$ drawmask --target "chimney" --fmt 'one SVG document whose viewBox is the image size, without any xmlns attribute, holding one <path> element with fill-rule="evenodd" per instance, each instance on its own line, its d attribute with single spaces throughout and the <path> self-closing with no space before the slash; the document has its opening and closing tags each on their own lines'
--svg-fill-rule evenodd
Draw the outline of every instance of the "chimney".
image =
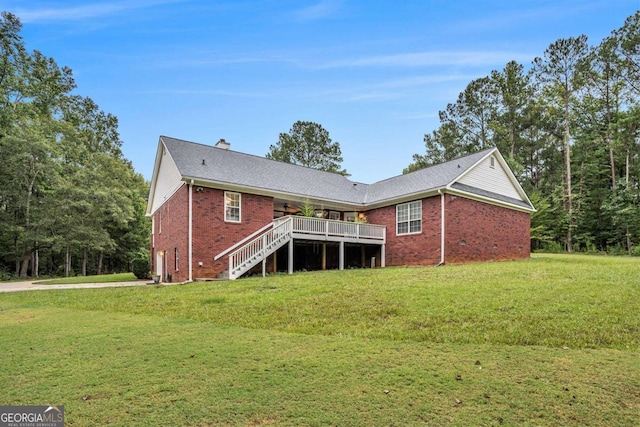
<svg viewBox="0 0 640 427">
<path fill-rule="evenodd" d="M 230 143 L 228 143 L 224 140 L 226 139 L 220 139 L 215 145 L 216 148 L 219 148 L 227 150 L 230 148 Z"/>
</svg>

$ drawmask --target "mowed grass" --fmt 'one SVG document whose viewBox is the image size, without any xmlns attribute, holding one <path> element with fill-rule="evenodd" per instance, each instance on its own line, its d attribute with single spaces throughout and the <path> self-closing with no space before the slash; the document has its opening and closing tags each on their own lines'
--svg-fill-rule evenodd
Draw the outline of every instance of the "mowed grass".
<svg viewBox="0 0 640 427">
<path fill-rule="evenodd" d="M 134 281 L 138 280 L 133 273 L 119 273 L 99 275 L 83 276 L 77 276 L 43 280 L 34 282 L 34 283 L 44 285 L 76 284 L 91 283 L 102 283 L 123 282 Z"/>
<path fill-rule="evenodd" d="M 640 419 L 640 259 L 537 255 L 526 261 L 423 268 L 401 268 L 321 272 L 186 285 L 28 292 L 0 295 L 0 404 L 65 404 L 67 426 L 111 425 L 234 425 L 350 426 L 373 425 L 531 425 L 571 425 L 636 426 Z"/>
</svg>

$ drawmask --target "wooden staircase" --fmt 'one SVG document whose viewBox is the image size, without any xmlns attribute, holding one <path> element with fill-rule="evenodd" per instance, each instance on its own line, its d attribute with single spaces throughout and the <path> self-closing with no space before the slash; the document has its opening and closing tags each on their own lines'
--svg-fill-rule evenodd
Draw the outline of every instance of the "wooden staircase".
<svg viewBox="0 0 640 427">
<path fill-rule="evenodd" d="M 227 271 L 221 273 L 220 277 L 234 280 L 242 275 L 259 263 L 264 262 L 267 257 L 289 242 L 293 237 L 293 217 L 288 217 L 275 220 L 271 229 L 256 237 L 231 253 L 229 255 L 229 267 Z"/>
<path fill-rule="evenodd" d="M 241 276 L 258 264 L 263 262 L 263 275 L 267 257 L 292 240 L 297 239 L 339 242 L 342 249 L 345 242 L 353 243 L 382 245 L 381 265 L 384 266 L 384 245 L 386 241 L 386 228 L 380 225 L 332 220 L 311 217 L 293 216 L 286 216 L 275 220 L 256 232 L 253 237 L 236 245 L 217 255 L 215 259 L 228 255 L 229 268 L 218 276 L 220 278 L 234 280 Z M 291 273 L 293 259 L 290 253 L 289 264 Z"/>
</svg>

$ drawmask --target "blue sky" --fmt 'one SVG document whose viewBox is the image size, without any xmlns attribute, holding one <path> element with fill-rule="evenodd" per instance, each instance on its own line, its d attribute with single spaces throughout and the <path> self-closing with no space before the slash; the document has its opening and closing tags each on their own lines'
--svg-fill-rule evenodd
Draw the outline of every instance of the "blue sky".
<svg viewBox="0 0 640 427">
<path fill-rule="evenodd" d="M 226 138 L 233 150 L 264 156 L 281 132 L 288 132 L 295 120 L 319 122 L 341 146 L 344 166 L 354 180 L 369 183 L 397 175 L 411 162 L 413 153 L 424 153 L 423 136 L 438 127 L 438 111 L 445 108 L 472 79 L 483 77 L 514 59 L 528 67 L 556 39 L 586 34 L 593 46 L 624 23 L 625 18 L 640 8 L 640 0 L 470 1 L 442 0 L 402 1 L 347 0 L 253 1 L 144 0 L 90 1 L 0 0 L 0 9 L 16 14 L 23 21 L 23 37 L 29 50 L 36 49 L 73 70 L 80 95 L 91 97 L 103 110 L 118 116 L 124 154 L 144 177 L 150 180 L 159 134 L 213 145 L 219 138 Z"/>
</svg>

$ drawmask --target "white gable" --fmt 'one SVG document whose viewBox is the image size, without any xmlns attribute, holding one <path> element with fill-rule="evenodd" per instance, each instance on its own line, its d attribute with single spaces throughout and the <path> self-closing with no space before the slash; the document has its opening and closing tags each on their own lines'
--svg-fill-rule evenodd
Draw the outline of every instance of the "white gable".
<svg viewBox="0 0 640 427">
<path fill-rule="evenodd" d="M 160 145 L 160 149 L 162 153 L 159 158 L 159 167 L 157 173 L 155 182 L 152 183 L 152 195 L 153 199 L 151 200 L 150 213 L 154 212 L 172 195 L 183 185 L 182 177 L 175 163 L 164 146 Z"/>
<path fill-rule="evenodd" d="M 481 161 L 461 177 L 457 182 L 463 184 L 491 192 L 497 194 L 515 199 L 525 201 L 522 194 L 518 190 L 511 179 L 512 174 L 504 168 L 499 158 L 492 154 Z"/>
</svg>

